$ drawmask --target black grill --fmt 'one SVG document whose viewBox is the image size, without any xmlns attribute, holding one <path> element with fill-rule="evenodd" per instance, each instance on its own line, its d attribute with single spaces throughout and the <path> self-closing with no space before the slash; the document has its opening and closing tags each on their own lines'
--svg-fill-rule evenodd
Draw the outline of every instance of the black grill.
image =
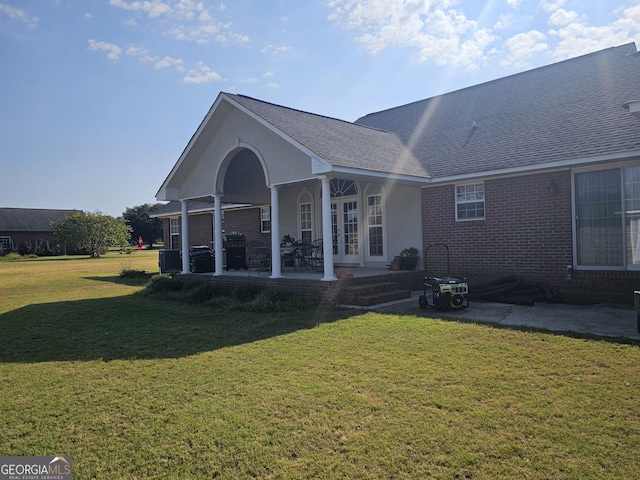
<svg viewBox="0 0 640 480">
<path fill-rule="evenodd" d="M 224 246 L 226 254 L 226 270 L 235 269 L 237 270 L 241 268 L 246 270 L 248 267 L 246 260 L 246 239 L 244 235 L 235 232 L 225 236 L 225 241 Z"/>
</svg>

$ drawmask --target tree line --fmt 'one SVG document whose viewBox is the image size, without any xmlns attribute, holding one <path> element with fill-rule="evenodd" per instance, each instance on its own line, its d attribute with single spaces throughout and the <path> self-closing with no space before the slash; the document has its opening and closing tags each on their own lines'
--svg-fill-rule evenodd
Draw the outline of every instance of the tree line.
<svg viewBox="0 0 640 480">
<path fill-rule="evenodd" d="M 117 218 L 98 212 L 93 213 L 78 211 L 69 215 L 59 222 L 52 222 L 53 231 L 57 241 L 64 246 L 67 253 L 82 253 L 97 257 L 106 252 L 108 248 L 129 246 L 138 244 L 139 237 L 151 247 L 162 239 L 162 223 L 160 219 L 150 217 L 151 212 L 160 204 L 146 204 L 134 207 L 127 208 L 121 217 Z"/>
</svg>

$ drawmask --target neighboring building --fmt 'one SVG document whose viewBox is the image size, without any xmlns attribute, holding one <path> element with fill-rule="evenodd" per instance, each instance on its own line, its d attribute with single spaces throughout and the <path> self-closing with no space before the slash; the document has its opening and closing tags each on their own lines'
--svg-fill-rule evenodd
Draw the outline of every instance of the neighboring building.
<svg viewBox="0 0 640 480">
<path fill-rule="evenodd" d="M 14 251 L 23 254 L 35 253 L 40 255 L 59 253 L 55 242 L 51 223 L 63 220 L 76 210 L 35 209 L 23 208 L 0 208 L 0 252 Z"/>
<path fill-rule="evenodd" d="M 298 238 L 323 239 L 325 256 L 323 281 L 334 281 L 336 266 L 384 267 L 405 247 L 417 246 L 423 251 L 422 262 L 426 270 L 444 268 L 435 250 L 426 250 L 433 243 L 445 243 L 451 250 L 452 273 L 467 275 L 471 287 L 516 273 L 533 282 L 546 282 L 566 299 L 631 303 L 640 283 L 640 57 L 633 42 L 366 116 L 352 123 L 283 107 L 240 95 L 221 92 L 156 195 L 159 201 L 180 202 L 180 217 L 191 211 L 187 202 L 213 198 L 212 237 L 222 239 L 222 204 L 270 206 L 273 258 L 279 260 L 278 240 L 286 233 Z M 273 261 L 271 278 L 281 278 L 280 261 Z M 188 236 L 181 239 L 181 245 L 190 245 Z"/>
</svg>

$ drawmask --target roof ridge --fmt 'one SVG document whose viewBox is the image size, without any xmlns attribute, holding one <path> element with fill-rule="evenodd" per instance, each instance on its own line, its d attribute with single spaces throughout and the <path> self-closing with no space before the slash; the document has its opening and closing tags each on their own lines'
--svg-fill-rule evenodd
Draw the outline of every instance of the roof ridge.
<svg viewBox="0 0 640 480">
<path fill-rule="evenodd" d="M 369 116 L 376 115 L 384 112 L 388 112 L 414 105 L 431 101 L 435 99 L 473 89 L 523 76 L 557 67 L 567 63 L 581 61 L 588 57 L 592 57 L 609 53 L 615 50 L 627 48 L 627 52 L 624 56 L 631 56 L 639 53 L 636 48 L 634 41 L 581 55 L 538 67 L 531 68 L 527 70 L 491 80 L 477 84 L 472 85 L 418 100 L 401 105 L 378 111 L 369 113 L 356 120 L 356 122 Z"/>
<path fill-rule="evenodd" d="M 264 104 L 288 110 L 330 120 L 333 120 L 361 128 L 365 128 L 385 133 L 393 134 L 393 132 L 386 130 L 357 123 L 335 117 L 319 114 L 274 103 L 259 99 L 243 94 L 235 94 L 226 92 L 222 92 L 226 95 L 233 97 L 239 97 L 258 102 Z"/>
</svg>

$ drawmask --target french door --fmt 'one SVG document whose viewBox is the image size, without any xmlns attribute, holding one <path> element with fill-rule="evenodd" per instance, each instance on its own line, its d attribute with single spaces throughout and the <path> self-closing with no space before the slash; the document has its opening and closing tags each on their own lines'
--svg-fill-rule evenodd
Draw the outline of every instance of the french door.
<svg viewBox="0 0 640 480">
<path fill-rule="evenodd" d="M 357 198 L 340 197 L 332 200 L 331 207 L 332 239 L 332 244 L 334 260 L 334 264 L 360 264 L 359 216 L 358 203 Z"/>
</svg>

